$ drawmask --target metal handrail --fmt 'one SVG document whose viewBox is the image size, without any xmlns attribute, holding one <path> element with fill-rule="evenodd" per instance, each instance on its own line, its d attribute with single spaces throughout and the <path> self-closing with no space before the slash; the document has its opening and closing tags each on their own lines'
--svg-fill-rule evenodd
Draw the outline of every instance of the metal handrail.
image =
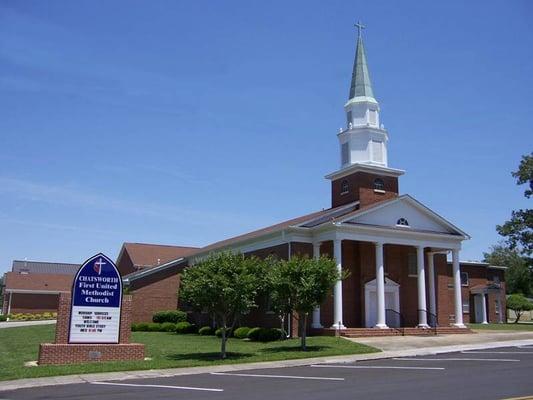
<svg viewBox="0 0 533 400">
<path fill-rule="evenodd" d="M 437 332 L 438 322 L 437 315 L 433 314 L 427 310 L 419 309 L 417 311 L 419 316 L 421 312 L 426 314 L 426 320 L 429 327 L 434 333 L 436 336 Z"/>
<path fill-rule="evenodd" d="M 403 329 L 405 326 L 404 319 L 403 315 L 399 312 L 395 310 L 391 309 L 387 309 L 385 310 L 386 316 L 386 321 L 388 320 L 387 315 L 391 314 L 397 317 L 399 322 L 399 326 L 395 327 L 391 326 L 387 323 L 390 329 L 391 328 L 396 330 L 402 334 L 403 336 L 404 334 L 404 329 Z"/>
</svg>

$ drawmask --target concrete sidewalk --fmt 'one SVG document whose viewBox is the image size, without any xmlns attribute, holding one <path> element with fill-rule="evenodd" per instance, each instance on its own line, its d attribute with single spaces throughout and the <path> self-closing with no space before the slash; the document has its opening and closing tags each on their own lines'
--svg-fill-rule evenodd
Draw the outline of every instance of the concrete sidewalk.
<svg viewBox="0 0 533 400">
<path fill-rule="evenodd" d="M 0 329 L 5 328 L 22 327 L 26 326 L 43 325 L 55 324 L 57 320 L 38 320 L 36 321 L 20 321 L 4 322 L 0 322 Z"/>
<path fill-rule="evenodd" d="M 409 339 L 405 341 L 398 340 L 397 347 L 407 346 L 407 349 L 386 350 L 380 353 L 312 358 L 293 360 L 239 364 L 221 365 L 209 367 L 178 368 L 170 369 L 130 371 L 61 376 L 26 379 L 0 382 L 0 392 L 24 388 L 85 383 L 90 382 L 166 377 L 222 372 L 239 371 L 268 368 L 278 368 L 300 366 L 304 366 L 317 363 L 344 363 L 369 360 L 437 354 L 460 351 L 485 349 L 508 346 L 533 346 L 533 333 L 529 332 L 520 333 L 516 332 L 501 335 L 499 331 L 495 336 L 491 333 L 476 335 L 448 335 L 434 338 L 420 337 L 402 337 L 393 339 Z M 476 336 L 477 340 L 471 343 L 464 343 L 466 336 Z M 378 345 L 368 342 L 372 339 L 364 339 L 365 343 L 377 346 Z M 496 341 L 483 341 L 483 337 L 487 340 L 496 338 Z M 435 345 L 434 339 L 441 341 Z M 388 347 L 383 343 L 379 343 L 383 347 Z M 385 341 L 390 341 L 390 336 Z M 363 339 L 357 341 L 362 343 Z"/>
<path fill-rule="evenodd" d="M 533 339 L 533 331 L 508 331 L 496 330 L 492 331 L 488 330 L 474 330 L 475 334 L 455 334 L 432 336 L 428 337 L 420 336 L 402 336 L 380 337 L 354 338 L 346 338 L 349 340 L 378 348 L 384 351 L 392 351 L 411 350 L 429 347 L 434 348 L 449 346 L 474 345 L 486 343 L 499 342 L 503 342 L 515 340 L 524 340 Z"/>
</svg>

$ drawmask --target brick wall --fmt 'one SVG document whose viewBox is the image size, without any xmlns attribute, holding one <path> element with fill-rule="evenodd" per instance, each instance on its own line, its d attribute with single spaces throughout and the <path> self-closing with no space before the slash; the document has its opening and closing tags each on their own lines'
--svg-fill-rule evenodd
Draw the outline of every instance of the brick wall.
<svg viewBox="0 0 533 400">
<path fill-rule="evenodd" d="M 398 178 L 386 176 L 382 176 L 365 172 L 356 172 L 352 174 L 338 179 L 331 182 L 332 204 L 332 208 L 360 200 L 361 207 L 381 201 L 390 199 L 398 196 L 399 190 Z M 374 191 L 374 181 L 377 177 L 384 181 L 384 193 Z M 347 193 L 342 193 L 342 184 L 346 179 L 349 189 Z"/>
<path fill-rule="evenodd" d="M 58 308 L 59 294 L 35 294 L 17 293 L 13 293 L 11 297 L 11 302 L 10 314 L 19 313 L 32 313 L 32 314 L 48 312 L 56 312 Z"/>
<path fill-rule="evenodd" d="M 133 323 L 146 322 L 151 322 L 153 314 L 158 311 L 167 310 L 176 310 L 178 307 L 178 298 L 177 294 L 179 286 L 179 282 L 178 267 L 174 267 L 147 276 L 132 282 L 130 288 L 130 293 L 133 299 L 133 310 L 132 315 Z"/>
</svg>

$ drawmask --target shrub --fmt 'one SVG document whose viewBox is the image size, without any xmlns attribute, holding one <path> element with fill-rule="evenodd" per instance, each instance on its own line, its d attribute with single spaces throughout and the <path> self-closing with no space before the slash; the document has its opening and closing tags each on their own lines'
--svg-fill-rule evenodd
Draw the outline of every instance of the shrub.
<svg viewBox="0 0 533 400">
<path fill-rule="evenodd" d="M 234 332 L 234 337 L 240 339 L 244 339 L 248 337 L 248 334 L 251 329 L 252 328 L 246 327 L 239 327 L 241 328 L 237 328 Z"/>
<path fill-rule="evenodd" d="M 0 322 L 6 321 L 7 319 L 7 315 L 0 315 Z"/>
<path fill-rule="evenodd" d="M 161 323 L 170 322 L 175 324 L 181 322 L 186 322 L 187 316 L 185 312 L 177 310 L 168 310 L 166 311 L 159 311 L 154 314 L 152 319 L 154 323 Z"/>
<path fill-rule="evenodd" d="M 137 324 L 132 324 L 132 331 L 148 331 L 149 329 L 149 324 L 147 323 L 139 323 Z"/>
<path fill-rule="evenodd" d="M 258 327 L 250 329 L 248 334 L 248 338 L 253 341 L 266 342 L 275 341 L 281 339 L 281 330 L 272 328 L 261 328 Z"/>
<path fill-rule="evenodd" d="M 177 334 L 185 334 L 196 333 L 196 326 L 191 324 L 188 322 L 180 322 L 175 325 L 176 326 L 175 330 Z"/>
<path fill-rule="evenodd" d="M 200 328 L 198 332 L 201 335 L 213 335 L 215 334 L 215 330 L 212 327 L 208 326 L 204 326 Z"/>
<path fill-rule="evenodd" d="M 157 323 L 150 323 L 146 325 L 148 326 L 148 327 L 147 331 L 152 332 L 157 332 L 161 331 L 161 324 Z"/>
<path fill-rule="evenodd" d="M 161 331 L 168 332 L 172 332 L 176 331 L 176 324 L 171 322 L 164 322 L 166 323 L 162 323 L 160 327 L 161 329 Z"/>
<path fill-rule="evenodd" d="M 215 335 L 220 338 L 222 337 L 222 328 L 218 328 L 215 332 Z M 231 329 L 227 328 L 226 334 L 226 338 L 231 337 L 233 332 L 232 333 Z"/>
</svg>

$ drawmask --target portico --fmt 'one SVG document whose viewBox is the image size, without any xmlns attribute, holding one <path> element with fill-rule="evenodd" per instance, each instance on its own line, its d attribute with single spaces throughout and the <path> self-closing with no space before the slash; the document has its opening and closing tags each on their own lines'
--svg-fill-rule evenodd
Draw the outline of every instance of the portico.
<svg viewBox="0 0 533 400">
<path fill-rule="evenodd" d="M 339 270 L 348 272 L 350 276 L 342 281 L 338 281 L 333 290 L 332 305 L 325 304 L 315 310 L 312 319 L 312 328 L 328 327 L 339 329 L 361 327 L 371 327 L 379 329 L 388 329 L 391 321 L 393 325 L 415 326 L 423 330 L 438 325 L 435 269 L 435 257 L 441 268 L 446 262 L 446 255 L 451 253 L 453 262 L 453 272 L 450 280 L 453 285 L 454 315 L 453 326 L 464 329 L 459 259 L 461 243 L 467 236 L 458 232 L 453 233 L 418 231 L 416 227 L 421 221 L 412 220 L 408 228 L 360 225 L 353 216 L 332 223 L 328 229 L 324 228 L 316 234 L 313 241 L 314 257 L 322 255 L 333 256 L 337 263 Z M 324 316 L 323 307 L 332 307 L 332 316 Z M 413 199 L 403 199 L 405 208 L 416 203 Z M 399 199 L 385 203 L 391 205 Z M 361 316 L 354 317 L 354 313 Z M 369 326 L 369 320 L 373 325 Z"/>
</svg>

